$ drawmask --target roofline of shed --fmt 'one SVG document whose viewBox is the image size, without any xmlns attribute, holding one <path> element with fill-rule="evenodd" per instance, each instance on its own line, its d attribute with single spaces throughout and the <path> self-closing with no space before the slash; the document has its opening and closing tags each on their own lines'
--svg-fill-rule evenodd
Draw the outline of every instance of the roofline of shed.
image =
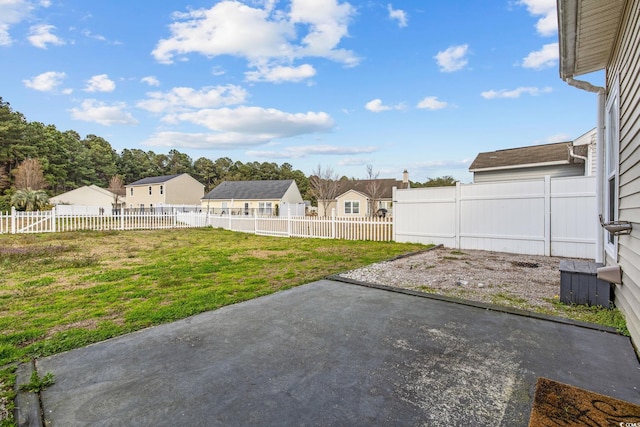
<svg viewBox="0 0 640 427">
<path fill-rule="evenodd" d="M 517 165 L 499 166 L 485 168 L 481 168 L 469 169 L 470 172 L 479 172 L 501 170 L 505 170 L 525 168 L 539 167 L 550 166 L 562 165 L 571 164 L 570 160 L 563 160 L 561 161 L 556 161 L 539 163 L 521 164 Z"/>
</svg>

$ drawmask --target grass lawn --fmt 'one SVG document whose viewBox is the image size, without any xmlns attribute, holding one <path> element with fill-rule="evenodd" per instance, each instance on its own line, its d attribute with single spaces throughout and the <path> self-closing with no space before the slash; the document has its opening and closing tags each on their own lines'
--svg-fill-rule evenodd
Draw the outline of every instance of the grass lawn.
<svg viewBox="0 0 640 427">
<path fill-rule="evenodd" d="M 72 349 L 154 325 L 168 322 L 321 279 L 327 276 L 384 260 L 403 254 L 426 249 L 425 245 L 322 239 L 300 239 L 264 237 L 210 228 L 150 231 L 75 232 L 25 235 L 0 235 L 0 427 L 15 426 L 12 415 L 15 363 Z M 624 320 L 607 311 L 568 307 L 564 311 L 566 317 L 615 326 Z"/>
<path fill-rule="evenodd" d="M 207 228 L 180 230 L 110 232 L 80 232 L 26 235 L 0 235 L 0 367 L 16 361 L 45 356 L 82 346 L 146 327 L 167 322 L 317 280 L 329 275 L 425 248 L 423 245 L 337 240 L 271 238 Z"/>
</svg>

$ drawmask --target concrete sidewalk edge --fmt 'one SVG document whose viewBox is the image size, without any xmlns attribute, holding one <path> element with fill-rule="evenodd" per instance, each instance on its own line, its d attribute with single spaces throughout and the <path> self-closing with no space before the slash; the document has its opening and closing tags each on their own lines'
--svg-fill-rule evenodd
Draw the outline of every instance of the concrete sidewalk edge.
<svg viewBox="0 0 640 427">
<path fill-rule="evenodd" d="M 360 281 L 343 277 L 339 275 L 330 275 L 325 279 L 339 282 L 372 288 L 414 296 L 474 307 L 498 312 L 502 312 L 515 315 L 543 320 L 585 328 L 618 335 L 622 335 L 615 328 L 593 323 L 585 322 L 549 315 L 534 312 L 515 308 L 451 297 L 408 289 L 395 287 Z"/>
<path fill-rule="evenodd" d="M 22 391 L 20 389 L 20 385 L 29 383 L 33 372 L 36 372 L 35 363 L 33 360 L 26 363 L 22 363 L 18 365 L 15 388 L 16 394 L 14 415 L 16 423 L 20 427 L 42 427 L 43 414 L 40 400 L 39 393 Z"/>
</svg>

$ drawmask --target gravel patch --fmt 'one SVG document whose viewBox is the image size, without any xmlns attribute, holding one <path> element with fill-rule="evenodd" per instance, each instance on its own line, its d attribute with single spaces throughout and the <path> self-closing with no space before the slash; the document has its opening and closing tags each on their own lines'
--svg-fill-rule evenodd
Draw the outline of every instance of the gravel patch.
<svg viewBox="0 0 640 427">
<path fill-rule="evenodd" d="M 533 311 L 555 313 L 553 301 L 559 299 L 560 287 L 559 261 L 567 258 L 522 255 L 476 250 L 466 250 L 460 251 L 448 248 L 438 247 L 434 249 L 394 260 L 374 264 L 339 275 L 349 279 L 370 283 L 402 288 L 518 308 Z"/>
</svg>

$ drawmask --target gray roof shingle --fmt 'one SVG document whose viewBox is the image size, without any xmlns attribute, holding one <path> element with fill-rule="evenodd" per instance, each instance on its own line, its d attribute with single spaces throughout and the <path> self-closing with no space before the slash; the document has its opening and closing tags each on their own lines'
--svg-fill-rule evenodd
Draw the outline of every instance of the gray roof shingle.
<svg viewBox="0 0 640 427">
<path fill-rule="evenodd" d="M 129 184 L 128 183 L 129 186 L 154 184 L 163 183 L 175 178 L 176 177 L 180 176 L 180 174 L 173 174 L 175 175 L 170 175 L 151 177 L 144 178 Z"/>
<path fill-rule="evenodd" d="M 400 189 L 408 188 L 408 185 L 399 180 L 393 179 L 368 179 L 366 180 L 346 180 L 340 181 L 337 195 L 342 195 L 348 191 L 353 190 L 369 196 L 372 188 L 372 181 L 378 182 L 377 186 L 378 197 L 385 199 L 391 199 L 392 197 L 393 187 Z"/>
<path fill-rule="evenodd" d="M 575 162 L 575 159 L 571 158 L 569 154 L 569 150 L 572 146 L 571 142 L 556 143 L 508 149 L 479 153 L 468 169 L 471 171 L 493 168 L 511 167 L 521 165 L 529 165 L 554 162 L 566 162 L 567 164 Z"/>
<path fill-rule="evenodd" d="M 277 200 L 281 199 L 294 181 L 293 179 L 288 180 L 275 180 L 253 181 L 225 181 L 221 183 L 203 197 L 203 199 L 209 199 L 228 200 L 232 199 L 243 200 Z"/>
</svg>

